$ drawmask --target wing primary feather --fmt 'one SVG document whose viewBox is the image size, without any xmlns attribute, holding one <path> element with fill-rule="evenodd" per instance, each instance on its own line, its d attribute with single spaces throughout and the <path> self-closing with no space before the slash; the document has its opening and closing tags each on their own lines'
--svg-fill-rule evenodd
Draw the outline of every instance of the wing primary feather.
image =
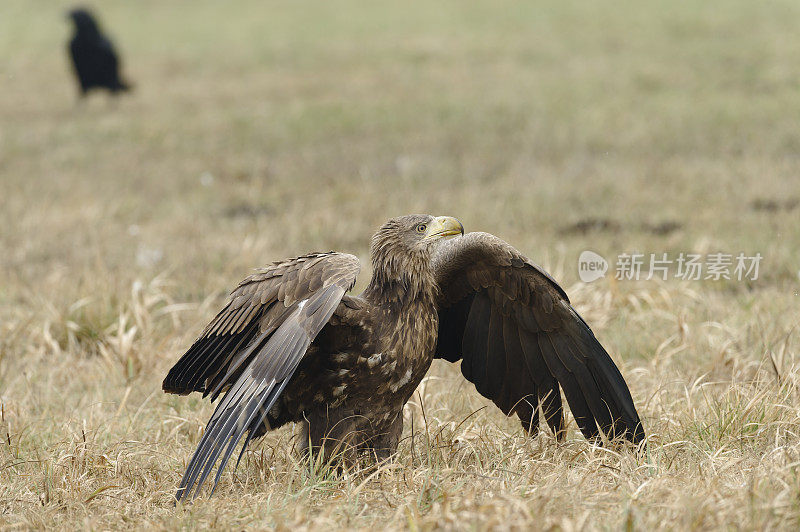
<svg viewBox="0 0 800 532">
<path fill-rule="evenodd" d="M 265 422 L 269 412 L 290 380 L 288 378 L 283 380 L 278 387 L 271 392 L 271 397 L 267 402 L 266 406 L 261 409 L 261 416 L 253 421 L 249 429 L 248 434 L 243 444 L 236 463 L 235 468 L 237 468 L 249 443 L 256 433 L 258 428 L 261 423 Z"/>
<path fill-rule="evenodd" d="M 269 339 L 272 332 L 263 332 L 248 345 L 243 352 L 235 354 L 226 374 L 225 378 L 221 379 L 211 392 L 209 392 L 212 402 L 218 397 L 226 383 L 230 382 L 230 376 L 234 374 L 245 361 L 247 361 L 255 350 L 260 348 Z"/>
<path fill-rule="evenodd" d="M 258 414 L 264 403 L 270 400 L 276 382 L 273 381 L 266 387 L 264 391 L 260 392 L 257 400 L 251 399 L 251 402 L 245 410 L 245 415 L 239 417 L 236 424 L 231 430 L 223 442 L 226 446 L 225 453 L 219 463 L 212 487 L 211 494 L 215 491 L 225 467 L 228 462 L 233 451 L 245 432 L 251 432 L 250 429 L 253 420 Z M 216 454 L 206 472 L 210 473 L 212 467 L 219 453 Z M 262 399 L 263 392 L 266 392 L 266 397 Z M 205 475 L 200 480 L 201 484 L 205 479 Z M 249 437 L 246 443 L 244 449 L 249 441 Z M 222 445 L 219 446 L 221 452 Z"/>
<path fill-rule="evenodd" d="M 199 390 L 198 386 L 203 383 L 202 389 L 204 397 L 208 395 L 209 389 L 209 385 L 218 374 L 225 371 L 228 365 L 235 355 L 253 336 L 257 327 L 257 323 L 251 323 L 245 331 L 231 337 L 231 341 L 217 349 L 212 360 L 209 362 L 205 371 L 196 371 L 195 376 L 191 384 L 193 389 Z"/>
<path fill-rule="evenodd" d="M 502 397 L 503 386 L 505 379 L 507 366 L 505 344 L 504 346 L 503 317 L 500 309 L 495 305 L 490 305 L 490 312 L 487 338 L 485 364 L 485 375 L 484 390 L 479 390 L 484 396 L 494 394 Z M 506 411 L 511 407 L 506 403 L 505 409 Z"/>
<path fill-rule="evenodd" d="M 581 431 L 587 439 L 596 439 L 598 435 L 598 430 L 591 411 L 581 388 L 574 376 L 562 363 L 548 334 L 538 333 L 536 337 L 545 362 L 550 370 L 554 374 L 562 388 L 578 425 Z"/>
<path fill-rule="evenodd" d="M 519 340 L 519 335 L 516 324 L 511 316 L 505 315 L 503 319 L 503 338 L 506 363 L 506 376 L 502 388 L 507 398 L 507 402 L 512 406 L 505 412 L 508 416 L 515 411 L 527 433 L 533 434 L 538 430 L 538 386 L 525 360 L 525 355 Z"/>
<path fill-rule="evenodd" d="M 163 386 L 165 390 L 171 391 L 174 390 L 180 393 L 186 393 L 194 391 L 193 383 L 195 382 L 198 373 L 203 373 L 199 369 L 208 363 L 207 359 L 210 354 L 217 351 L 220 343 L 224 343 L 225 339 L 217 337 L 205 338 L 198 339 L 195 343 L 182 357 L 170 371 L 165 379 Z"/>
<path fill-rule="evenodd" d="M 274 382 L 266 385 L 262 382 L 245 378 L 244 381 L 248 383 L 246 387 L 238 392 L 229 402 L 227 396 L 221 405 L 225 408 L 218 419 L 208 443 L 205 448 L 204 454 L 200 457 L 194 476 L 190 481 L 190 487 L 197 478 L 195 496 L 196 496 L 216 462 L 219 455 L 226 444 L 236 445 L 239 438 L 234 436 L 237 431 L 240 435 L 245 429 L 247 420 L 259 403 L 262 394 L 273 386 Z M 219 466 L 223 469 L 226 461 L 222 461 Z M 243 406 L 239 403 L 243 400 L 247 403 Z M 197 473 L 201 473 L 198 480 Z"/>
<path fill-rule="evenodd" d="M 530 373 L 538 385 L 538 402 L 541 407 L 545 420 L 558 439 L 564 436 L 564 417 L 558 381 L 544 361 L 541 349 L 538 343 L 537 334 L 523 329 L 518 330 L 520 344 L 525 354 L 524 358 Z"/>
<path fill-rule="evenodd" d="M 216 432 L 215 436 L 210 445 L 207 453 L 203 460 L 201 468 L 202 472 L 197 481 L 195 495 L 199 492 L 206 479 L 213 469 L 213 467 L 216 462 L 226 443 L 228 443 L 236 431 L 238 425 L 242 424 L 242 420 L 243 414 L 247 416 L 252 408 L 252 403 L 245 406 L 237 415 L 232 415 L 225 419 L 220 429 Z M 258 388 L 258 382 L 253 382 L 248 391 L 254 387 Z M 219 465 L 225 467 L 221 464 Z"/>
<path fill-rule="evenodd" d="M 249 345 L 248 342 L 252 341 L 254 335 L 258 325 L 254 323 L 249 326 L 254 329 L 242 337 L 242 338 L 230 351 L 226 356 L 225 360 L 219 365 L 215 373 L 209 374 L 203 387 L 203 397 L 208 396 L 211 390 L 216 388 L 220 383 L 224 381 L 227 374 L 227 370 L 234 357 Z"/>
<path fill-rule="evenodd" d="M 231 345 L 245 341 L 254 330 L 249 328 L 237 334 L 222 336 L 206 336 L 199 338 L 181 359 L 170 371 L 164 383 L 164 388 L 168 391 L 177 390 L 186 392 L 195 391 L 202 391 L 197 387 L 206 380 L 211 374 L 216 372 L 226 364 L 219 360 L 235 350 L 239 347 L 231 349 Z"/>
<path fill-rule="evenodd" d="M 635 443 L 641 442 L 644 438 L 644 432 L 628 388 L 623 379 L 619 370 L 601 344 L 591 334 L 591 339 L 587 338 L 573 347 L 584 354 L 584 359 L 610 408 L 613 419 L 613 432 L 608 434 L 610 438 L 621 437 L 626 437 Z"/>
<path fill-rule="evenodd" d="M 563 334 L 551 334 L 547 335 L 554 348 L 555 353 L 561 363 L 572 375 L 579 387 L 585 399 L 593 417 L 603 432 L 607 435 L 611 433 L 613 424 L 611 414 L 611 406 L 608 401 L 610 400 L 609 394 L 603 392 L 595 377 L 586 366 L 581 354 L 570 338 Z"/>
<path fill-rule="evenodd" d="M 207 456 L 216 439 L 219 430 L 218 425 L 219 421 L 227 408 L 228 403 L 227 398 L 239 390 L 244 386 L 246 381 L 244 379 L 240 379 L 233 388 L 228 391 L 225 398 L 217 406 L 210 420 L 198 446 L 189 463 L 179 486 L 176 498 L 180 501 L 185 495 L 190 495 L 193 490 L 196 478 L 199 474 Z"/>
</svg>

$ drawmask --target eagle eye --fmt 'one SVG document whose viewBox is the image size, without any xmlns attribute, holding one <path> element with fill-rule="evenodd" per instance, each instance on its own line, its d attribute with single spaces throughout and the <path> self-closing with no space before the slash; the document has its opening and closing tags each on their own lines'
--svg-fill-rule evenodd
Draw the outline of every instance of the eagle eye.
<svg viewBox="0 0 800 532">
<path fill-rule="evenodd" d="M 427 224 L 423 223 L 416 225 L 416 231 L 419 233 L 424 233 L 427 228 Z"/>
</svg>

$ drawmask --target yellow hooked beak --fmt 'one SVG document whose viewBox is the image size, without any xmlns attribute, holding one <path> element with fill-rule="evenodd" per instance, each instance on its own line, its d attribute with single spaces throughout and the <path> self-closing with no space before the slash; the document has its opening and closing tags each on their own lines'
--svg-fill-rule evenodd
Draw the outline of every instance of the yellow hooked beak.
<svg viewBox="0 0 800 532">
<path fill-rule="evenodd" d="M 464 227 L 458 219 L 447 216 L 440 216 L 435 218 L 429 223 L 423 240 L 434 240 L 450 236 L 460 235 L 464 235 Z"/>
</svg>

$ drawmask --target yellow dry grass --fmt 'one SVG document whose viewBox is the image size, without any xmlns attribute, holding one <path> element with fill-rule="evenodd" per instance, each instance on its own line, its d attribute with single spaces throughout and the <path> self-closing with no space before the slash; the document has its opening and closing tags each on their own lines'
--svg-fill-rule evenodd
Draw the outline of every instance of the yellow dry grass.
<svg viewBox="0 0 800 532">
<path fill-rule="evenodd" d="M 8 529 L 369 528 L 397 529 L 796 529 L 800 523 L 800 379 L 798 321 L 800 121 L 800 6 L 793 1 L 621 2 L 610 5 L 568 1 L 322 2 L 98 2 L 102 21 L 115 39 L 136 92 L 113 103 L 99 94 L 78 106 L 64 55 L 66 3 L 6 0 L 0 18 L 3 95 L 0 106 L 0 525 Z M 564 286 L 624 372 L 651 440 L 645 457 L 590 446 L 571 425 L 566 443 L 545 434 L 532 441 L 465 382 L 456 368 L 437 363 L 407 407 L 405 437 L 396 461 L 375 471 L 330 475 L 290 456 L 290 431 L 277 431 L 252 447 L 236 471 L 227 471 L 214 498 L 175 508 L 171 497 L 212 408 L 197 397 L 169 397 L 159 391 L 162 377 L 239 279 L 268 261 L 312 250 L 343 249 L 367 259 L 368 237 L 387 216 L 412 212 L 456 215 L 471 229 L 497 233 L 549 269 Z M 765 257 L 757 282 L 709 281 L 578 282 L 576 260 L 585 248 L 611 258 L 620 252 L 759 252 Z"/>
</svg>

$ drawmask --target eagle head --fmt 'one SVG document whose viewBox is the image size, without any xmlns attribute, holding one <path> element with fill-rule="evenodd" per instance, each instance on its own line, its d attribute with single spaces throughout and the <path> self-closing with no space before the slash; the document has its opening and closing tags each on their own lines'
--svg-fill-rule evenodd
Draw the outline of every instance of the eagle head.
<svg viewBox="0 0 800 532">
<path fill-rule="evenodd" d="M 415 214 L 392 218 L 381 227 L 372 239 L 371 251 L 373 268 L 373 284 L 377 293 L 381 292 L 377 288 L 389 284 L 394 284 L 401 287 L 401 292 L 418 293 L 423 290 L 432 289 L 434 283 L 430 267 L 431 250 L 438 242 L 447 237 L 464 234 L 464 228 L 460 221 L 452 217 Z M 398 297 L 399 293 L 392 297 Z"/>
<path fill-rule="evenodd" d="M 458 219 L 447 216 L 435 216 L 423 214 L 414 214 L 389 219 L 372 238 L 372 253 L 374 257 L 384 251 L 390 251 L 394 254 L 416 254 L 429 252 L 435 243 L 446 237 L 464 234 L 464 227 Z"/>
</svg>

